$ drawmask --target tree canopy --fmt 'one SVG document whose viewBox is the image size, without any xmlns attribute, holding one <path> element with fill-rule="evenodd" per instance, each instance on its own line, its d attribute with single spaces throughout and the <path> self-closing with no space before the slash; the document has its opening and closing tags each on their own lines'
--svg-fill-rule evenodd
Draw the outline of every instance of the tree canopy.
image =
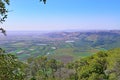
<svg viewBox="0 0 120 80">
<path fill-rule="evenodd" d="M 16 56 L 11 54 L 4 54 L 4 52 L 1 48 L 0 51 L 0 80 L 120 80 L 120 48 L 116 48 L 108 51 L 101 51 L 88 57 L 82 58 L 81 58 L 78 60 L 67 64 L 63 64 L 63 63 L 54 59 L 51 59 L 46 56 L 39 56 L 35 58 L 31 57 L 27 59 L 27 61 L 22 62 L 19 60 L 18 60 Z"/>
<path fill-rule="evenodd" d="M 0 22 L 3 23 L 7 17 L 8 9 L 7 11 L 6 5 L 9 5 L 10 3 L 10 1 L 8 0 L 0 0 Z"/>
</svg>

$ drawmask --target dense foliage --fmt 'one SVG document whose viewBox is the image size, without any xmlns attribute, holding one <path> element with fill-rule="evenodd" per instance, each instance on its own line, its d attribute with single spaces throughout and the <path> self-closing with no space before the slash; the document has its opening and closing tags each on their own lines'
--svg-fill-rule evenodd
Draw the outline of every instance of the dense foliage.
<svg viewBox="0 0 120 80">
<path fill-rule="evenodd" d="M 25 68 L 25 64 L 19 61 L 18 60 L 16 56 L 14 55 L 8 54 L 4 54 L 4 50 L 0 49 L 0 80 L 20 80 L 24 79 L 24 73 L 23 73 Z"/>
<path fill-rule="evenodd" d="M 97 53 L 92 56 L 84 58 L 74 62 L 75 63 L 69 64 L 69 68 L 74 69 L 75 69 L 78 77 L 78 80 L 119 80 L 120 78 L 119 79 L 120 73 L 119 75 L 120 69 L 120 64 L 119 60 L 120 62 L 119 56 L 120 58 L 120 48 L 116 49 L 115 49 L 107 51 L 101 51 Z"/>
<path fill-rule="evenodd" d="M 118 49 L 114 49 L 107 51 L 101 51 L 89 57 L 83 58 L 80 59 L 74 62 L 66 64 L 64 64 L 54 59 L 50 59 L 45 56 L 34 58 L 30 58 L 25 62 L 20 62 L 14 55 L 8 54 L 4 54 L 4 50 L 3 52 L 1 48 L 0 51 L 0 80 L 119 80 L 120 78 L 120 48 L 116 48 Z"/>
</svg>

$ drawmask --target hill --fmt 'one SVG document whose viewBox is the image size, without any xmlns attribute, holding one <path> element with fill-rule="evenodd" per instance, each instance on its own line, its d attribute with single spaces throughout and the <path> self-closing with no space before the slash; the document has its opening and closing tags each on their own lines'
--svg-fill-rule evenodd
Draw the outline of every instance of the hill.
<svg viewBox="0 0 120 80">
<path fill-rule="evenodd" d="M 33 56 L 33 57 L 46 55 L 51 58 L 55 58 L 56 59 L 61 60 L 66 63 L 67 63 L 70 61 L 76 60 L 77 58 L 89 56 L 101 50 L 106 50 L 114 48 L 120 47 L 120 30 L 108 30 L 106 31 L 71 31 L 51 32 L 16 32 L 12 32 L 6 37 L 1 37 L 0 42 L 0 47 L 6 50 L 7 53 L 11 53 L 16 55 L 18 56 L 20 60 L 25 60 L 30 57 Z"/>
</svg>

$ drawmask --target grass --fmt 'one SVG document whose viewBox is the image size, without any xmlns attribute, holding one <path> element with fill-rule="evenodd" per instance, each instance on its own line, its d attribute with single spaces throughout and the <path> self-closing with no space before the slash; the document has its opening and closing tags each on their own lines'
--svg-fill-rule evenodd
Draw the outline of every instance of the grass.
<svg viewBox="0 0 120 80">
<path fill-rule="evenodd" d="M 53 54 L 48 55 L 49 57 L 54 58 L 59 60 L 67 62 L 72 61 L 76 60 L 76 59 L 84 57 L 89 56 L 97 52 L 99 50 L 95 49 L 90 49 L 84 50 L 77 48 L 78 51 L 76 51 L 76 48 L 63 48 L 55 50 Z M 65 60 L 66 60 L 67 61 L 65 61 Z M 68 61 L 68 60 L 69 60 L 70 61 Z"/>
</svg>

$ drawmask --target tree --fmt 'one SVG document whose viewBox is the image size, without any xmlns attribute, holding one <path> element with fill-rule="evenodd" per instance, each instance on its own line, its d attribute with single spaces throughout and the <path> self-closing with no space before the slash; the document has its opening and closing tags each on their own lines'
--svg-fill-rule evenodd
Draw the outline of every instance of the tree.
<svg viewBox="0 0 120 80">
<path fill-rule="evenodd" d="M 1 54 L 5 53 L 5 49 L 4 51 L 1 47 L 0 50 L 0 54 Z"/>
<path fill-rule="evenodd" d="M 7 11 L 6 5 L 9 5 L 10 3 L 10 1 L 8 0 L 0 0 L 0 23 L 6 22 L 5 21 L 5 20 L 7 17 L 8 9 Z M 6 35 L 6 31 L 2 28 L 0 28 L 0 29 L 4 35 Z"/>
<path fill-rule="evenodd" d="M 14 55 L 10 54 L 0 54 L 0 80 L 23 80 L 25 75 L 24 72 L 24 67 L 23 69 L 24 64 L 22 62 L 18 61 L 16 57 Z"/>
<path fill-rule="evenodd" d="M 41 1 L 45 2 L 43 3 L 46 4 L 46 0 L 39 0 Z"/>
<path fill-rule="evenodd" d="M 3 23 L 7 17 L 8 9 L 7 11 L 6 5 L 9 5 L 10 3 L 10 1 L 8 0 L 0 0 L 0 22 Z"/>
<path fill-rule="evenodd" d="M 6 22 L 5 21 L 6 17 L 7 18 L 9 10 L 5 7 L 8 5 L 10 5 L 10 0 L 0 0 L 0 23 Z M 6 35 L 6 31 L 2 28 L 0 28 L 0 32 L 1 30 L 3 34 Z M 44 4 L 46 4 L 46 0 L 40 0 L 40 2 L 44 2 Z"/>
</svg>

